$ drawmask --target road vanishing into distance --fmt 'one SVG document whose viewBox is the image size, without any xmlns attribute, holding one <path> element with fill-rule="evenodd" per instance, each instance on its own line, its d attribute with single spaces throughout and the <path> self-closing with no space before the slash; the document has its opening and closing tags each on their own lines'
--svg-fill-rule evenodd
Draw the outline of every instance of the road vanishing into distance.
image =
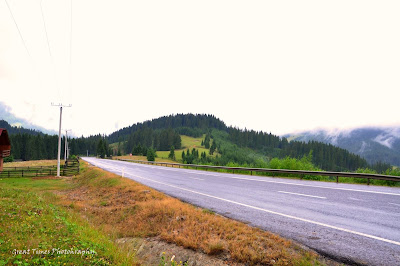
<svg viewBox="0 0 400 266">
<path fill-rule="evenodd" d="M 224 216 L 245 222 L 251 225 L 277 234 L 300 243 L 326 256 L 348 264 L 387 265 L 400 265 L 400 188 L 396 188 L 322 182 L 290 179 L 231 174 L 147 165 L 112 160 L 108 160 L 86 157 L 84 160 L 98 167 L 141 183 L 164 193 L 195 205 L 212 210 Z"/>
</svg>

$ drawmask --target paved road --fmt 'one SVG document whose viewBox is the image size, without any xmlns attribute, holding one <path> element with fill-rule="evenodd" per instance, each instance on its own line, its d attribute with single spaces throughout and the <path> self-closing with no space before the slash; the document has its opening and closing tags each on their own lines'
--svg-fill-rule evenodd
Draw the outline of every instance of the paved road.
<svg viewBox="0 0 400 266">
<path fill-rule="evenodd" d="M 252 225 L 278 234 L 301 243 L 321 253 L 346 263 L 377 265 L 400 265 L 400 188 L 395 188 L 331 183 L 229 174 L 173 168 L 91 158 L 82 158 L 90 163 L 103 169 L 124 176 L 172 196 L 202 207 L 210 209 L 225 216 L 242 221 L 247 222 Z"/>
</svg>

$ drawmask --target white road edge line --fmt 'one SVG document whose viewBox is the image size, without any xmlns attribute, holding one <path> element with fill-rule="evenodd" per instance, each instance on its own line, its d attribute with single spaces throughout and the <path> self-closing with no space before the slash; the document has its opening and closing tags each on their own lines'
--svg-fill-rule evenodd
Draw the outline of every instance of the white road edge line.
<svg viewBox="0 0 400 266">
<path fill-rule="evenodd" d="M 162 182 L 157 181 L 147 178 L 131 174 L 127 174 L 127 176 L 130 176 L 143 179 L 160 184 L 178 189 L 208 197 L 216 199 L 234 204 L 269 213 L 281 216 L 288 218 L 305 222 L 314 224 L 333 229 L 365 237 L 381 241 L 400 246 L 400 242 L 379 237 L 359 232 L 343 228 L 338 227 L 315 221 L 281 213 L 261 208 L 246 204 L 226 199 L 211 195 L 183 188 L 173 185 Z"/>
<path fill-rule="evenodd" d="M 277 192 L 282 193 L 289 194 L 302 196 L 315 198 L 326 199 L 326 197 L 323 197 L 311 195 L 296 193 L 283 191 L 279 191 Z"/>
</svg>

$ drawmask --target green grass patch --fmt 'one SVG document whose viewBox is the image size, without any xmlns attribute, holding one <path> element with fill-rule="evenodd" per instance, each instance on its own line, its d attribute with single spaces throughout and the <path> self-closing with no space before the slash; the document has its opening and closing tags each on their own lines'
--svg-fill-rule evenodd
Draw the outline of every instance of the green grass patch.
<svg viewBox="0 0 400 266">
<path fill-rule="evenodd" d="M 182 146 L 184 148 L 175 150 L 175 153 L 176 161 L 182 161 L 182 151 L 185 151 L 185 154 L 188 148 L 191 152 L 193 148 L 194 148 L 199 151 L 199 154 L 206 152 L 207 157 L 208 156 L 214 157 L 219 154 L 216 152 L 212 155 L 209 154 L 209 149 L 204 148 L 204 146 L 201 146 L 202 139 L 203 141 L 205 137 L 205 133 L 202 137 L 196 138 L 188 136 L 182 135 L 181 134 Z M 160 158 L 164 159 L 168 159 L 168 154 L 169 156 L 170 151 L 157 151 L 157 156 Z"/>
<path fill-rule="evenodd" d="M 133 264 L 133 259 L 128 257 L 119 250 L 111 240 L 101 232 L 90 225 L 71 210 L 57 205 L 59 198 L 49 190 L 69 188 L 69 184 L 61 179 L 6 178 L 8 179 L 0 179 L 0 265 L 10 264 L 31 265 L 65 264 L 72 265 L 94 264 L 99 265 L 124 264 L 129 265 Z"/>
<path fill-rule="evenodd" d="M 205 133 L 202 137 L 196 138 L 188 136 L 182 135 L 181 134 L 182 147 L 185 149 L 190 148 L 190 149 L 194 148 L 198 148 L 202 147 L 201 144 L 202 141 L 205 137 Z"/>
</svg>

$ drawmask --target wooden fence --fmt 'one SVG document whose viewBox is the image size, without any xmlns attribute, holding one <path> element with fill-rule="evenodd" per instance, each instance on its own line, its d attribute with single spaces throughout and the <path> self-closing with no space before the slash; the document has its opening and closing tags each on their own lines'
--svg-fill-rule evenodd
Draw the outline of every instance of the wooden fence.
<svg viewBox="0 0 400 266">
<path fill-rule="evenodd" d="M 4 167 L 2 172 L 0 172 L 0 178 L 17 177 L 34 177 L 57 176 L 57 166 L 56 165 L 52 166 L 47 166 L 25 167 Z M 60 171 L 61 176 L 71 176 L 79 174 L 80 171 L 79 162 L 77 159 L 68 159 L 65 164 L 61 166 Z"/>
</svg>

